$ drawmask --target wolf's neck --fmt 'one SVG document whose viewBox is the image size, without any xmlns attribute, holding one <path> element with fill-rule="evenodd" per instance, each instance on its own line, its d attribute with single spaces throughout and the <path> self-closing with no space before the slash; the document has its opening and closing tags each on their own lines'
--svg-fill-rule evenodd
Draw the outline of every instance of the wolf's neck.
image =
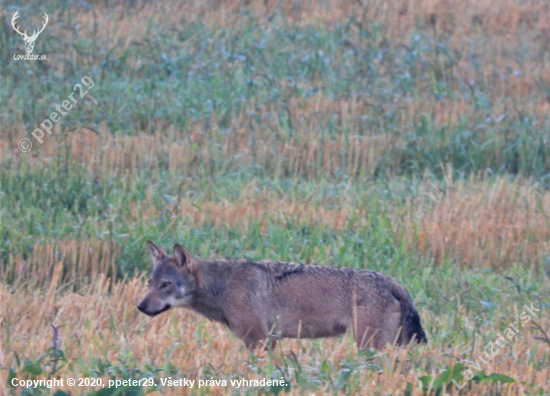
<svg viewBox="0 0 550 396">
<path fill-rule="evenodd" d="M 194 293 L 191 304 L 191 308 L 211 320 L 223 323 L 229 326 L 225 311 L 225 304 L 227 285 L 230 275 L 230 269 L 219 263 L 201 263 L 199 266 L 200 270 L 199 279 L 199 284 Z"/>
<path fill-rule="evenodd" d="M 219 298 L 217 300 L 208 290 L 202 289 L 197 289 L 194 294 L 194 297 L 191 303 L 191 308 L 204 316 L 208 319 L 226 324 L 229 327 L 229 323 L 226 317 L 225 310 L 222 304 L 220 303 Z"/>
</svg>

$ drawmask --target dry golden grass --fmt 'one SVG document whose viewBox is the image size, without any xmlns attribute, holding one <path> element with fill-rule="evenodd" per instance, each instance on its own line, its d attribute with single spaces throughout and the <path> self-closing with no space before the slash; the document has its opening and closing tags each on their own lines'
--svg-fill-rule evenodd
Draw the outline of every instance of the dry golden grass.
<svg viewBox="0 0 550 396">
<path fill-rule="evenodd" d="M 354 135 L 330 137 L 319 131 L 319 116 L 324 110 L 307 113 L 298 109 L 295 124 L 301 132 L 287 139 L 280 138 L 285 134 L 276 118 L 271 128 L 262 130 L 261 125 L 254 125 L 252 118 L 243 111 L 242 116 L 234 119 L 233 124 L 222 136 L 216 128 L 205 130 L 203 121 L 190 126 L 184 131 L 175 131 L 173 127 L 155 136 L 146 135 L 126 136 L 111 135 L 105 128 L 100 128 L 100 136 L 88 130 L 66 136 L 50 137 L 49 141 L 31 156 L 24 157 L 8 155 L 1 156 L 0 162 L 6 161 L 27 162 L 35 166 L 46 166 L 68 150 L 72 162 L 86 165 L 91 172 L 106 176 L 119 175 L 141 169 L 157 169 L 168 160 L 168 169 L 175 173 L 186 172 L 200 166 L 207 172 L 212 172 L 212 166 L 236 168 L 254 165 L 270 170 L 276 175 L 300 175 L 310 180 L 325 173 L 329 175 L 344 171 L 367 178 L 372 176 L 380 159 L 395 144 L 393 138 L 387 135 L 367 136 Z M 251 145 L 251 131 L 258 133 L 255 145 Z M 358 117 L 359 113 L 356 109 L 352 114 L 343 113 L 342 117 Z M 9 143 L 5 142 L 1 151 L 8 150 Z M 338 105 L 346 108 L 346 102 Z"/>
<path fill-rule="evenodd" d="M 23 156 L 5 139 L 0 146 L 0 163 L 9 164 L 14 168 L 26 163 L 38 168 L 55 163 L 59 157 L 68 155 L 72 163 L 85 165 L 95 175 L 110 177 L 144 169 L 156 170 L 168 163 L 168 169 L 175 174 L 189 173 L 198 167 L 209 173 L 216 169 L 231 169 L 248 168 L 253 165 L 270 172 L 274 176 L 299 176 L 311 181 L 321 176 L 346 174 L 361 180 L 368 180 L 373 176 L 380 162 L 386 158 L 393 158 L 391 169 L 398 171 L 403 154 L 404 136 L 371 132 L 364 126 L 348 123 L 348 119 L 357 119 L 368 113 L 365 103 L 353 103 L 343 100 L 339 102 L 311 104 L 304 107 L 294 105 L 290 113 L 295 133 L 288 138 L 278 119 L 274 116 L 271 125 L 258 125 L 246 110 L 232 120 L 232 125 L 221 134 L 214 118 L 206 128 L 204 122 L 193 123 L 184 131 L 170 127 L 155 136 L 140 134 L 133 136 L 112 135 L 104 126 L 99 129 L 99 136 L 88 129 L 66 135 L 59 134 L 49 137 L 40 149 Z M 452 125 L 464 117 L 476 117 L 458 102 L 452 105 L 443 101 L 433 106 L 430 111 L 436 125 Z M 322 131 L 321 121 L 327 114 L 335 115 L 341 127 L 349 127 L 349 134 L 331 135 Z M 429 109 L 414 102 L 402 110 L 399 119 L 401 125 L 410 125 L 416 115 L 425 113 Z M 415 145 L 429 144 L 419 137 Z M 493 119 L 498 119 L 501 114 L 498 107 Z M 255 138 L 253 145 L 250 138 L 253 134 Z"/>
<path fill-rule="evenodd" d="M 335 230 L 344 229 L 351 216 L 351 208 L 347 207 L 336 210 L 319 207 L 315 205 L 284 200 L 275 201 L 267 201 L 265 195 L 261 197 L 240 199 L 232 202 L 225 200 L 221 202 L 208 201 L 197 204 L 190 200 L 185 199 L 180 201 L 179 208 L 174 208 L 174 214 L 177 219 L 181 219 L 190 226 L 199 227 L 210 225 L 217 227 L 222 227 L 230 225 L 246 232 L 250 227 L 257 227 L 264 232 L 268 232 L 268 224 L 284 224 L 287 219 L 312 226 L 321 225 L 326 225 Z M 160 211 L 156 208 L 146 209 L 147 204 L 133 206 L 132 211 L 137 219 L 139 215 L 148 216 L 158 216 Z"/>
<path fill-rule="evenodd" d="M 113 283 L 117 273 L 115 266 L 115 261 L 120 250 L 118 244 L 102 241 L 66 240 L 38 243 L 34 246 L 32 254 L 28 260 L 20 256 L 9 257 L 8 265 L 0 266 L 0 278 L 12 280 L 14 288 L 27 287 L 35 287 L 42 288 L 50 283 L 51 277 L 57 264 L 61 261 L 66 265 L 60 275 L 60 283 L 77 290 L 88 285 L 97 283 L 99 277 L 108 277 Z"/>
<path fill-rule="evenodd" d="M 421 190 L 417 202 L 412 203 L 413 209 L 406 213 L 403 220 L 405 230 L 402 235 L 405 239 L 414 241 L 415 248 L 433 257 L 436 263 L 442 263 L 445 257 L 453 257 L 456 262 L 471 268 L 491 266 L 495 268 L 503 268 L 512 263 L 533 266 L 542 259 L 550 255 L 550 193 L 538 190 L 533 184 L 521 181 L 511 182 L 501 178 L 497 183 L 482 182 L 472 183 L 459 182 L 450 184 L 446 191 L 442 192 Z"/>
<path fill-rule="evenodd" d="M 91 368 L 93 361 L 127 362 L 129 358 L 139 367 L 149 364 L 164 367 L 166 353 L 174 344 L 179 343 L 169 359 L 188 379 L 211 378 L 204 373 L 207 367 L 214 371 L 217 379 L 243 378 L 262 379 L 248 368 L 250 356 L 241 343 L 220 325 L 196 318 L 183 310 L 174 310 L 155 318 L 149 318 L 137 311 L 136 306 L 146 291 L 144 280 L 139 278 L 112 285 L 109 279 L 100 277 L 86 290 L 79 294 L 58 292 L 65 287 L 60 281 L 61 266 L 57 265 L 50 287 L 44 290 L 28 288 L 9 289 L 4 286 L 0 287 L 0 362 L 13 362 L 15 351 L 21 356 L 35 358 L 52 346 L 51 323 L 60 329 L 60 347 L 72 363 Z M 532 337 L 518 339 L 508 349 L 483 368 L 489 373 L 493 371 L 513 376 L 517 382 L 503 388 L 501 395 L 516 395 L 528 390 L 530 384 L 544 388 L 550 379 L 549 371 L 535 371 L 532 366 L 518 362 L 542 359 L 544 348 L 539 348 L 540 342 Z M 382 358 L 375 360 L 382 370 L 361 376 L 362 395 L 379 393 L 401 395 L 407 382 L 414 384 L 413 395 L 422 395 L 421 391 L 416 388 L 421 374 L 410 370 L 406 350 L 389 349 Z M 312 341 L 283 340 L 274 352 L 273 364 L 281 364 L 281 359 L 294 353 L 303 367 L 317 367 L 320 361 L 325 360 L 335 368 L 339 368 L 344 360 L 358 356 L 349 336 L 338 339 L 319 340 L 320 349 L 315 348 Z M 434 344 L 413 353 L 415 362 L 437 375 L 440 367 L 450 364 L 463 357 L 463 348 L 456 345 L 450 346 L 438 345 L 436 340 Z M 192 392 L 180 388 L 165 388 L 162 394 L 187 394 Z M 66 366 L 59 373 L 60 378 L 75 377 L 70 367 Z M 481 345 L 468 349 L 468 356 L 482 355 Z M 210 395 L 226 394 L 231 388 L 212 388 Z M 0 370 L 0 385 L 7 382 L 7 370 Z M 480 384 L 474 391 L 461 394 L 482 394 L 486 388 Z M 436 320 L 442 331 L 451 331 L 441 318 Z M 73 394 L 82 394 L 88 389 L 72 387 Z M 308 394 L 323 395 L 330 390 L 325 388 Z M 467 327 L 478 327 L 475 322 L 465 317 Z M 255 363 L 265 368 L 269 361 L 265 359 Z M 290 394 L 301 394 L 300 389 L 294 389 Z M 542 321 L 543 326 L 549 324 L 547 318 Z M 529 333 L 529 326 L 521 331 Z M 260 358 L 266 354 L 258 351 Z"/>
</svg>

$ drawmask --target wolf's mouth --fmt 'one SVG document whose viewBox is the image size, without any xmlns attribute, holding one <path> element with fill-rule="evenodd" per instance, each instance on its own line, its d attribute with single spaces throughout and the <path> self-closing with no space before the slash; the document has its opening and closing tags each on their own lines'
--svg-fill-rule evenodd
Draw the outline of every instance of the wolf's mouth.
<svg viewBox="0 0 550 396">
<path fill-rule="evenodd" d="M 170 309 L 172 305 L 168 304 L 160 310 L 154 313 L 146 313 L 150 316 L 156 316 Z"/>
</svg>

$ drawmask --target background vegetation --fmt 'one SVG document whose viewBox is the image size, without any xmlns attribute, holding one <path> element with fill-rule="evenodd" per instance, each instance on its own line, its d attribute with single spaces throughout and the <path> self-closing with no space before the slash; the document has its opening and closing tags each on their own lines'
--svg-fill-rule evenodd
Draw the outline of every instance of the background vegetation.
<svg viewBox="0 0 550 396">
<path fill-rule="evenodd" d="M 404 395 L 459 393 L 450 379 L 463 383 L 459 365 L 475 360 L 532 302 L 542 313 L 482 369 L 490 378 L 480 373 L 459 394 L 547 394 L 550 387 L 550 336 L 547 310 L 550 304 L 550 6 L 546 0 L 454 1 L 403 0 L 213 1 L 182 3 L 178 1 L 100 0 L 96 1 L 4 2 L 0 10 L 1 108 L 0 175 L 0 390 L 9 395 L 22 392 L 7 385 L 10 378 L 100 377 L 106 379 L 181 377 L 196 379 L 287 378 L 289 388 L 254 388 L 214 387 L 190 390 L 166 387 L 125 389 L 128 393 L 251 394 L 263 393 Z M 429 346 L 361 352 L 355 350 L 350 337 L 313 341 L 284 340 L 274 352 L 249 354 L 227 330 L 180 310 L 151 319 L 136 313 L 151 263 L 144 244 L 148 238 L 169 250 L 178 241 L 199 257 L 228 256 L 369 268 L 395 277 L 411 291 L 430 339 Z M 91 77 L 95 86 L 39 144 L 30 134 L 74 89 L 83 76 Z M 47 54 L 48 61 L 15 61 L 12 54 L 24 54 L 24 41 L 11 28 L 11 16 L 20 9 L 22 29 L 37 28 L 45 11 L 51 20 L 37 41 L 34 54 Z M 22 154 L 16 146 L 24 136 L 32 140 L 33 150 Z M 98 389 L 64 387 L 62 391 L 85 395 Z M 24 394 L 53 394 L 54 390 L 27 390 Z"/>
</svg>

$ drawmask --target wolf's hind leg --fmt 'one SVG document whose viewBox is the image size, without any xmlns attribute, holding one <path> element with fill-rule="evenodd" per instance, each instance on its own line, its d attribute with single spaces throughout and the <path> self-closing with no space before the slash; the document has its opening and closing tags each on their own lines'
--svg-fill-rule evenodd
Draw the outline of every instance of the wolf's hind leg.
<svg viewBox="0 0 550 396">
<path fill-rule="evenodd" d="M 376 319 L 378 315 L 373 307 L 357 306 L 352 317 L 352 326 L 354 334 L 354 338 L 357 346 L 360 349 L 364 349 L 367 347 L 376 347 L 375 344 L 378 344 L 380 337 L 379 321 Z"/>
<path fill-rule="evenodd" d="M 357 345 L 359 349 L 363 349 L 367 347 L 373 347 L 377 349 L 382 349 L 388 344 L 393 344 L 397 336 L 399 329 L 399 324 L 401 320 L 401 316 L 398 305 L 395 307 L 386 307 L 384 310 L 374 306 L 358 306 L 356 309 L 355 317 L 351 317 L 353 321 L 354 337 Z"/>
</svg>

